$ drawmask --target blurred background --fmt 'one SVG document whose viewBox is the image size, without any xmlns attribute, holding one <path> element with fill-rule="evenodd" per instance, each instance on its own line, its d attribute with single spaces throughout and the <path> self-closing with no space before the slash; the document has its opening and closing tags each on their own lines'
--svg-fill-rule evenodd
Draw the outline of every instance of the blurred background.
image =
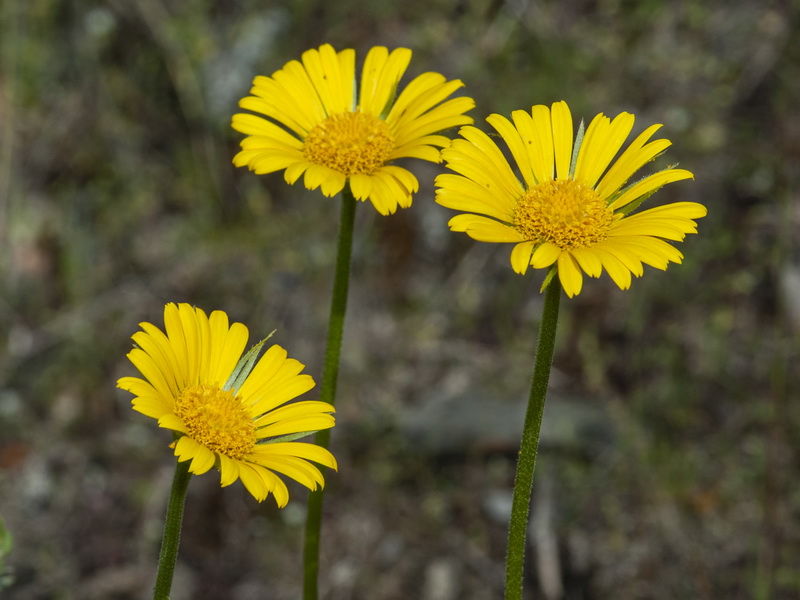
<svg viewBox="0 0 800 600">
<path fill-rule="evenodd" d="M 700 201 L 710 209 L 697 235 L 678 245 L 687 259 L 665 272 L 650 269 L 624 293 L 607 278 L 586 281 L 580 297 L 564 300 L 532 507 L 526 595 L 534 599 L 800 598 L 800 525 L 798 363 L 800 320 L 800 115 L 800 6 L 796 1 L 446 0 L 372 1 L 2 0 L 0 19 L 0 514 L 14 538 L 0 597 L 16 599 L 145 599 L 151 588 L 173 466 L 168 433 L 130 409 L 130 394 L 114 389 L 117 378 L 135 373 L 125 357 L 140 320 L 161 324 L 164 302 L 185 301 L 247 323 L 255 340 L 277 327 L 275 337 L 319 382 L 340 206 L 338 200 L 231 166 L 241 137 L 229 123 L 255 74 L 267 75 L 325 41 L 364 54 L 371 45 L 406 46 L 415 52 L 406 80 L 430 69 L 464 81 L 480 127 L 485 116 L 565 99 L 577 117 L 634 112 L 637 133 L 656 121 L 674 145 L 651 169 L 680 162 L 697 180 L 669 185 L 650 202 Z M 507 523 L 515 460 L 538 327 L 542 273 L 513 274 L 508 247 L 477 243 L 446 229 L 451 212 L 433 203 L 433 180 L 441 166 L 408 162 L 423 184 L 410 209 L 382 218 L 368 205 L 358 206 L 352 279 L 333 444 L 341 469 L 328 477 L 321 585 L 324 600 L 467 600 L 502 598 Z M 298 599 L 306 491 L 295 484 L 287 509 L 254 502 L 239 483 L 222 490 L 214 471 L 191 481 L 173 598 Z"/>
</svg>

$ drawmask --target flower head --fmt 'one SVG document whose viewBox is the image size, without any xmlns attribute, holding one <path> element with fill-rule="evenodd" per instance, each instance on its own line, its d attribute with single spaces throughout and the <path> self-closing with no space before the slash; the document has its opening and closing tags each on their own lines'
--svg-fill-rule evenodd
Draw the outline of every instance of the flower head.
<svg viewBox="0 0 800 600">
<path fill-rule="evenodd" d="M 358 91 L 355 79 L 355 51 L 349 48 L 338 53 L 328 44 L 303 53 L 301 61 L 291 61 L 270 77 L 259 76 L 254 79 L 251 95 L 239 101 L 241 108 L 265 115 L 268 119 L 245 113 L 233 115 L 232 127 L 248 136 L 241 143 L 242 150 L 232 159 L 236 166 L 247 166 L 259 175 L 284 170 L 285 181 L 292 185 L 303 175 L 307 189 L 320 188 L 325 196 L 334 196 L 348 184 L 357 200 L 370 200 L 379 213 L 386 215 L 411 205 L 413 195 L 418 189 L 418 181 L 411 172 L 391 163 L 406 156 L 440 163 L 440 149 L 451 141 L 437 132 L 473 122 L 464 113 L 474 107 L 474 100 L 464 97 L 446 99 L 464 84 L 457 80 L 448 81 L 440 74 L 429 72 L 417 77 L 395 98 L 399 82 L 411 59 L 411 51 L 401 47 L 390 52 L 384 47 L 373 47 L 366 56 Z"/>
<path fill-rule="evenodd" d="M 671 145 L 667 139 L 648 141 L 661 125 L 652 125 L 644 131 L 613 161 L 633 128 L 634 116 L 623 112 L 612 120 L 599 113 L 582 136 L 582 125 L 573 145 L 573 119 L 565 101 L 554 103 L 551 108 L 539 104 L 530 111 L 513 111 L 511 121 L 495 113 L 486 119 L 505 141 L 521 175 L 521 182 L 494 141 L 475 127 L 462 127 L 459 133 L 465 139 L 457 139 L 442 153 L 448 168 L 457 173 L 438 175 L 436 201 L 444 206 L 471 214 L 459 214 L 449 221 L 450 230 L 464 232 L 477 241 L 516 243 L 511 253 L 511 268 L 523 275 L 528 267 L 547 268 L 556 265 L 560 281 L 569 298 L 578 294 L 582 287 L 582 273 L 598 278 L 604 269 L 621 289 L 629 289 L 632 275 L 643 275 L 643 263 L 664 270 L 670 262 L 680 263 L 683 256 L 675 247 L 663 240 L 682 241 L 687 233 L 697 233 L 695 220 L 708 214 L 705 207 L 695 202 L 678 202 L 630 214 L 640 203 L 665 184 L 694 177 L 688 170 L 668 168 L 629 184 L 631 176 Z"/>
<path fill-rule="evenodd" d="M 333 405 L 316 401 L 288 402 L 315 386 L 312 377 L 301 373 L 303 364 L 287 357 L 286 351 L 277 345 L 270 347 L 252 368 L 257 350 L 240 359 L 248 339 L 248 329 L 241 323 L 229 324 L 227 314 L 215 310 L 209 317 L 200 309 L 171 303 L 166 305 L 164 315 L 166 333 L 150 323 L 141 323 L 142 330 L 132 336 L 136 346 L 127 356 L 144 377 L 122 377 L 117 386 L 134 394 L 133 409 L 158 420 L 159 426 L 177 433 L 173 451 L 180 461 L 192 460 L 189 471 L 199 475 L 216 466 L 221 473 L 221 486 L 228 486 L 239 478 L 256 500 L 262 501 L 272 492 L 280 508 L 288 502 L 288 488 L 275 472 L 286 475 L 313 490 L 324 485 L 323 475 L 309 460 L 336 469 L 336 460 L 327 450 L 312 444 L 290 441 L 307 433 L 334 426 Z"/>
</svg>

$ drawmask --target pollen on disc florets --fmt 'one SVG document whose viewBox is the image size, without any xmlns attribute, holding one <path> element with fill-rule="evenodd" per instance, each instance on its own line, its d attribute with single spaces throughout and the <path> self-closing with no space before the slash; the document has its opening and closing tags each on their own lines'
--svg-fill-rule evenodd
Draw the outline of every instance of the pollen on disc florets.
<svg viewBox="0 0 800 600">
<path fill-rule="evenodd" d="M 611 225 L 615 218 L 614 213 L 591 186 L 570 179 L 556 179 L 542 182 L 528 189 L 524 196 L 518 200 L 514 215 L 514 227 L 528 240 L 539 243 L 550 242 L 564 250 L 568 250 L 586 247 L 605 240 Z"/>
<path fill-rule="evenodd" d="M 311 129 L 304 141 L 303 152 L 305 157 L 313 163 L 325 166 L 348 176 L 359 174 L 371 174 L 385 164 L 394 146 L 394 140 L 389 127 L 384 121 L 372 115 L 359 112 L 345 112 L 331 115 Z"/>
<path fill-rule="evenodd" d="M 185 389 L 178 397 L 175 404 L 175 413 L 184 423 L 191 438 L 208 449 L 225 455 L 233 459 L 241 459 L 251 451 L 256 442 L 255 426 L 251 417 L 246 411 L 240 399 L 231 391 L 223 390 L 218 387 L 197 384 Z"/>
</svg>

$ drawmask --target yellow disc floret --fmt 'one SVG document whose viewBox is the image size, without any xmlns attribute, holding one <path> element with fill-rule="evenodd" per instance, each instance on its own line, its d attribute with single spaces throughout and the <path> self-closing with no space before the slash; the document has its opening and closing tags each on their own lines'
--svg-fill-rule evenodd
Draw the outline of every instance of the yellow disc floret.
<svg viewBox="0 0 800 600">
<path fill-rule="evenodd" d="M 550 242 L 563 250 L 569 250 L 586 247 L 605 240 L 611 225 L 615 218 L 614 213 L 592 187 L 571 179 L 557 179 L 542 182 L 528 189 L 524 196 L 518 200 L 514 215 L 514 227 L 528 240 L 539 243 Z"/>
<path fill-rule="evenodd" d="M 251 417 L 246 411 L 240 399 L 231 392 L 217 387 L 197 384 L 184 390 L 177 398 L 175 404 L 175 414 L 183 420 L 190 437 L 213 452 L 217 452 L 236 460 L 241 459 L 250 452 L 256 443 L 255 426 Z"/>
<path fill-rule="evenodd" d="M 388 125 L 382 120 L 372 115 L 359 112 L 349 112 L 331 115 L 312 129 L 304 140 L 303 153 L 309 161 L 329 168 L 349 176 L 360 174 L 369 175 L 384 165 L 394 146 L 394 140 Z"/>
</svg>

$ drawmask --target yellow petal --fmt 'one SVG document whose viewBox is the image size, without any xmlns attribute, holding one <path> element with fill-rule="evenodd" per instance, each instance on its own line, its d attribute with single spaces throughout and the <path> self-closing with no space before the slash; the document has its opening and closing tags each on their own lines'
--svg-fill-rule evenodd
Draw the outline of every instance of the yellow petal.
<svg viewBox="0 0 800 600">
<path fill-rule="evenodd" d="M 288 356 L 287 351 L 278 345 L 273 345 L 267 349 L 258 361 L 244 383 L 242 385 L 239 390 L 239 395 L 245 398 L 252 398 L 257 396 L 260 389 L 267 385 L 280 370 L 286 361 Z"/>
<path fill-rule="evenodd" d="M 164 319 L 166 334 L 171 344 L 179 371 L 176 375 L 179 382 L 183 383 L 182 387 L 193 384 L 189 379 L 189 366 L 186 343 L 179 314 L 179 310 L 177 305 L 173 303 L 169 303 L 165 305 L 164 314 Z"/>
<path fill-rule="evenodd" d="M 392 184 L 393 177 L 381 176 L 380 172 L 374 177 L 373 184 L 373 189 L 369 199 L 376 210 L 382 215 L 387 216 L 395 213 L 399 204 L 409 205 L 411 200 L 408 194 L 397 185 Z"/>
<path fill-rule="evenodd" d="M 707 214 L 707 208 L 702 204 L 691 202 L 677 202 L 651 208 L 640 212 L 628 218 L 651 216 L 655 215 L 665 218 L 694 219 L 705 217 Z"/>
<path fill-rule="evenodd" d="M 236 461 L 223 454 L 217 454 L 220 462 L 220 481 L 221 487 L 225 487 L 235 482 L 239 477 L 239 461 Z"/>
<path fill-rule="evenodd" d="M 315 385 L 314 381 L 310 375 L 300 375 L 289 380 L 276 385 L 267 386 L 259 390 L 259 398 L 251 410 L 254 415 L 261 415 L 278 407 L 312 389 Z"/>
<path fill-rule="evenodd" d="M 164 415 L 172 412 L 172 407 L 167 405 L 161 398 L 153 397 L 146 397 L 140 396 L 132 399 L 132 408 L 138 412 L 155 419 L 159 419 Z"/>
<path fill-rule="evenodd" d="M 170 412 L 159 417 L 158 422 L 159 427 L 160 427 L 183 433 L 189 433 L 182 419 L 173 413 Z"/>
<path fill-rule="evenodd" d="M 549 129 L 549 110 L 546 106 L 538 105 L 531 108 L 534 116 L 523 110 L 512 111 L 512 118 L 525 147 L 532 170 L 537 183 L 547 180 L 552 179 L 553 164 L 552 149 L 552 134 L 548 128 L 550 137 L 549 144 L 541 139 L 541 132 L 545 126 L 545 121 Z M 545 153 L 549 147 L 550 162 L 546 163 Z"/>
<path fill-rule="evenodd" d="M 590 125 L 581 148 L 574 179 L 583 181 L 593 187 L 597 181 L 624 143 L 633 128 L 635 117 L 631 113 L 623 112 L 609 122 L 605 117 L 594 120 Z M 593 135 L 589 135 L 594 125 Z"/>
<path fill-rule="evenodd" d="M 535 133 L 535 143 L 528 148 L 535 154 L 537 158 L 534 162 L 534 166 L 538 160 L 541 165 L 541 176 L 540 181 L 553 179 L 554 166 L 553 130 L 552 128 L 551 117 L 549 108 L 543 105 L 537 105 L 532 107 L 531 112 L 531 116 Z"/>
<path fill-rule="evenodd" d="M 487 193 L 498 194 L 503 194 L 506 198 L 515 199 L 523 195 L 524 190 L 498 146 L 484 133 L 476 128 L 468 126 L 461 129 L 460 133 L 465 140 L 455 140 L 451 146 L 443 152 L 448 168 L 471 179 L 486 189 Z"/>
<path fill-rule="evenodd" d="M 312 415 L 303 416 L 290 419 L 285 419 L 277 423 L 272 424 L 260 429 L 258 434 L 260 439 L 271 437 L 275 437 L 308 431 L 318 431 L 331 428 L 335 425 L 335 419 L 330 415 L 317 413 Z"/>
<path fill-rule="evenodd" d="M 407 208 L 411 206 L 412 202 L 412 195 L 410 190 L 406 188 L 402 182 L 394 176 L 393 171 L 387 170 L 389 167 L 384 167 L 373 175 L 373 184 L 377 195 L 386 195 L 385 202 L 392 205 L 392 214 L 396 209 L 395 204 L 402 208 Z"/>
<path fill-rule="evenodd" d="M 162 395 L 148 382 L 142 379 L 134 377 L 123 377 L 118 380 L 117 385 L 118 388 L 128 391 L 138 396 L 162 397 Z"/>
<path fill-rule="evenodd" d="M 334 50 L 329 44 L 325 44 L 316 49 L 309 49 L 301 55 L 302 62 L 314 87 L 323 103 L 327 115 L 335 114 L 348 111 L 351 103 L 344 97 L 341 82 L 343 74 L 339 72 L 339 63 Z M 353 82 L 353 75 L 349 75 L 349 81 Z"/>
<path fill-rule="evenodd" d="M 511 253 L 510 259 L 513 270 L 519 274 L 524 275 L 530 263 L 535 243 L 531 241 L 527 241 L 515 245 Z"/>
<path fill-rule="evenodd" d="M 361 94 L 359 96 L 359 102 L 362 111 L 380 117 L 395 94 L 398 85 L 411 59 L 412 51 L 406 48 L 398 48 L 387 54 L 387 48 L 377 47 L 371 49 L 367 56 L 362 74 Z"/>
<path fill-rule="evenodd" d="M 231 326 L 224 340 L 223 348 L 215 372 L 210 376 L 214 379 L 207 384 L 224 385 L 232 373 L 235 367 L 242 355 L 247 344 L 249 333 L 247 327 L 241 323 L 235 322 Z"/>
<path fill-rule="evenodd" d="M 196 455 L 201 445 L 193 439 L 185 435 L 180 437 L 175 444 L 174 451 L 175 456 L 177 457 L 179 462 L 184 462 L 193 459 Z"/>
<path fill-rule="evenodd" d="M 264 460 L 263 466 L 293 479 L 313 491 L 324 486 L 324 478 L 321 472 L 313 465 L 302 459 L 288 456 L 272 456 Z"/>
<path fill-rule="evenodd" d="M 693 174 L 687 170 L 679 169 L 667 169 L 651 175 L 633 185 L 624 192 L 609 205 L 610 209 L 616 211 L 633 201 L 669 183 L 686 179 L 693 179 Z"/>
<path fill-rule="evenodd" d="M 253 417 L 258 417 L 254 424 L 258 427 L 262 427 L 282 420 L 312 415 L 319 413 L 332 413 L 336 411 L 333 406 L 327 403 L 319 401 L 301 401 L 266 412 L 262 410 L 257 406 L 252 409 L 251 413 Z"/>
<path fill-rule="evenodd" d="M 568 178 L 570 165 L 572 156 L 573 134 L 573 125 L 571 113 L 566 102 L 560 101 L 552 104 L 551 111 L 551 118 L 553 134 L 554 154 L 557 178 L 562 179 Z"/>
<path fill-rule="evenodd" d="M 268 495 L 270 490 L 265 480 L 255 468 L 245 463 L 239 463 L 239 476 L 245 487 L 258 502 L 263 501 Z"/>
<path fill-rule="evenodd" d="M 195 455 L 189 468 L 190 472 L 196 475 L 201 475 L 205 473 L 213 467 L 216 461 L 216 454 L 202 445 L 198 445 Z"/>
<path fill-rule="evenodd" d="M 592 249 L 581 249 L 572 249 L 570 253 L 577 262 L 583 271 L 588 275 L 595 278 L 599 277 L 602 273 L 602 263 L 595 253 L 592 252 Z"/>
<path fill-rule="evenodd" d="M 295 456 L 309 460 L 330 468 L 337 469 L 337 462 L 334 456 L 326 449 L 311 443 L 295 442 L 279 442 L 271 444 L 262 444 L 256 445 L 251 454 L 261 460 L 260 457 L 277 455 L 282 456 Z"/>
<path fill-rule="evenodd" d="M 419 183 L 415 175 L 406 169 L 391 165 L 386 165 L 380 169 L 379 174 L 389 174 L 400 183 L 408 194 L 415 193 L 419 190 Z"/>
<path fill-rule="evenodd" d="M 232 128 L 249 136 L 242 141 L 242 147 L 249 147 L 245 144 L 254 144 L 255 142 L 247 140 L 263 140 L 263 143 L 270 139 L 275 144 L 301 151 L 303 146 L 302 140 L 271 121 L 257 116 L 245 113 L 237 113 L 232 118 Z"/>
<path fill-rule="evenodd" d="M 526 146 L 518 130 L 508 119 L 501 115 L 497 114 L 492 114 L 486 119 L 495 129 L 505 141 L 509 148 L 528 188 L 534 186 L 536 182 Z"/>
<path fill-rule="evenodd" d="M 512 223 L 514 218 L 514 208 L 515 202 L 509 196 L 490 193 L 486 189 L 470 179 L 459 175 L 446 173 L 437 176 L 435 182 L 437 187 L 436 196 L 436 202 L 448 208 L 460 211 L 477 213 L 492 217 L 507 223 Z"/>
<path fill-rule="evenodd" d="M 656 140 L 645 145 L 645 142 L 662 126 L 657 124 L 648 128 L 638 136 L 608 170 L 599 183 L 596 189 L 601 199 L 605 199 L 618 190 L 644 165 L 671 145 L 671 141 L 664 139 Z"/>
<path fill-rule="evenodd" d="M 620 289 L 625 290 L 630 289 L 631 279 L 631 271 L 627 268 L 613 255 L 600 248 L 595 248 L 595 252 L 602 262 L 604 268 L 609 274 L 612 279 Z"/>
<path fill-rule="evenodd" d="M 286 167 L 286 171 L 284 173 L 284 178 L 287 183 L 291 185 L 295 183 L 305 172 L 312 163 L 306 161 L 304 162 L 298 162 Z"/>
<path fill-rule="evenodd" d="M 595 161 L 597 154 L 596 148 L 598 139 L 604 140 L 610 126 L 610 119 L 601 113 L 593 118 L 586 130 L 578 152 L 574 174 L 574 179 L 586 182 L 588 179 L 587 175 L 593 171 L 592 163 Z"/>
<path fill-rule="evenodd" d="M 155 338 L 142 331 L 134 334 L 132 338 L 135 344 L 145 353 L 150 357 L 153 366 L 161 373 L 163 380 L 169 387 L 169 392 L 172 397 L 177 397 L 180 391 L 174 375 L 175 365 L 174 359 L 171 355 L 171 347 L 167 345 L 166 352 L 163 346 L 157 342 Z"/>
<path fill-rule="evenodd" d="M 558 273 L 559 279 L 564 290 L 568 297 L 573 297 L 579 294 L 582 288 L 582 277 L 581 270 L 576 261 L 569 252 L 562 252 L 558 258 Z"/>
<path fill-rule="evenodd" d="M 288 489 L 283 481 L 273 473 L 267 469 L 259 465 L 250 465 L 258 475 L 263 479 L 266 485 L 275 498 L 277 504 L 280 509 L 288 503 L 289 497 Z"/>
<path fill-rule="evenodd" d="M 172 386 L 167 381 L 163 373 L 152 358 L 142 350 L 138 348 L 135 348 L 128 353 L 127 357 L 154 388 L 159 396 L 166 398 L 174 398 L 172 391 Z"/>
<path fill-rule="evenodd" d="M 371 175 L 359 174 L 355 174 L 350 177 L 349 181 L 351 190 L 354 196 L 358 200 L 366 200 L 370 195 L 373 188 Z"/>
<path fill-rule="evenodd" d="M 509 243 L 526 241 L 517 230 L 513 228 L 488 218 L 476 215 L 463 214 L 453 217 L 448 224 L 452 231 L 462 231 L 466 233 L 475 240 L 479 241 L 501 243 Z"/>
<path fill-rule="evenodd" d="M 537 247 L 531 258 L 531 265 L 535 268 L 547 268 L 557 261 L 562 253 L 562 250 L 550 242 L 545 242 Z"/>
</svg>

